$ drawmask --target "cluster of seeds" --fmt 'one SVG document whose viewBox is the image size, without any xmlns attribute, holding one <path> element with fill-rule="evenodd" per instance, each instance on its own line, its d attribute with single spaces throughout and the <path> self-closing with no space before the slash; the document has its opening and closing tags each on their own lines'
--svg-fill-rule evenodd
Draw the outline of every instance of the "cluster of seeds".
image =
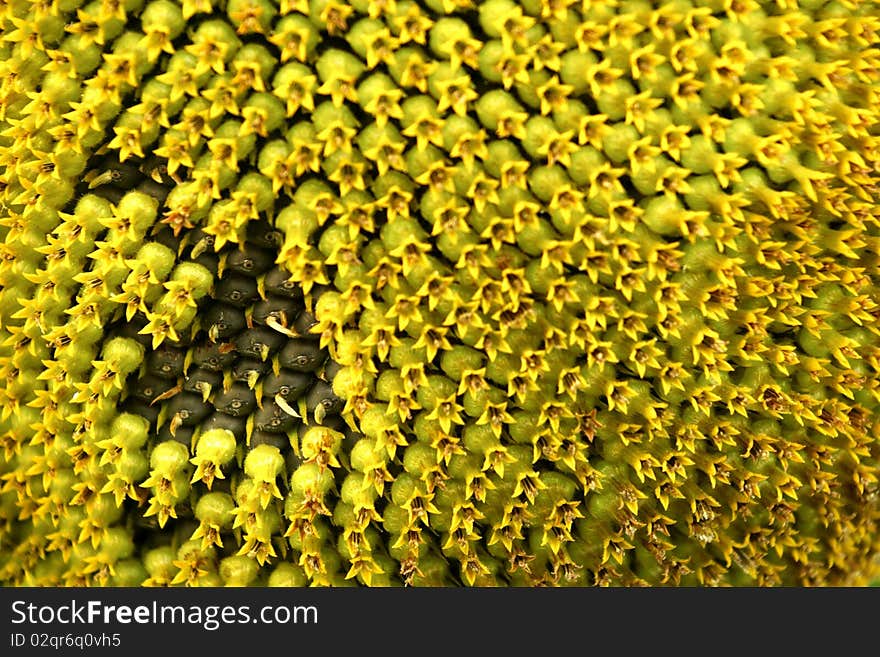
<svg viewBox="0 0 880 657">
<path fill-rule="evenodd" d="M 153 450 L 151 478 L 143 483 L 152 490 L 145 518 L 155 515 L 160 529 L 172 518 L 192 517 L 192 503 L 201 528 L 192 538 L 204 535 L 203 547 L 223 546 L 224 532 L 231 541 L 236 526 L 232 513 L 242 517 L 246 528 L 235 546 L 240 554 L 256 558 L 261 566 L 269 556 L 276 556 L 271 534 L 279 528 L 280 509 L 269 503 L 282 496 L 275 480 L 282 471 L 294 471 L 300 462 L 300 444 L 317 432 L 343 436 L 352 432 L 340 419 L 341 401 L 331 390 L 332 365 L 326 366 L 326 352 L 309 333 L 315 317 L 305 309 L 303 293 L 285 270 L 274 265 L 277 252 L 270 249 L 278 237 L 268 224 L 252 221 L 243 249 L 227 246 L 214 261 L 218 277 L 205 309 L 199 312 L 200 326 L 193 339 L 148 351 L 143 375 L 130 383 L 131 399 L 124 412 L 144 417 L 154 429 L 159 446 Z M 256 508 L 236 507 L 230 494 L 243 495 L 249 484 L 229 473 L 258 477 L 254 472 L 271 472 L 263 476 L 266 490 Z M 191 254 L 213 253 L 214 237 L 199 232 L 191 233 Z M 220 503 L 228 512 L 225 517 L 206 511 L 212 521 L 206 530 L 198 508 L 213 509 Z M 255 516 L 274 513 L 275 520 L 258 525 Z M 251 535 L 255 527 L 271 528 L 258 539 Z M 141 327 L 137 334 L 150 336 L 154 333 Z"/>
<path fill-rule="evenodd" d="M 835 584 L 866 581 L 880 546 L 880 21 L 875 0 L 485 0 L 7 0 L 0 5 L 0 372 L 0 582 L 12 584 L 346 585 Z"/>
</svg>

